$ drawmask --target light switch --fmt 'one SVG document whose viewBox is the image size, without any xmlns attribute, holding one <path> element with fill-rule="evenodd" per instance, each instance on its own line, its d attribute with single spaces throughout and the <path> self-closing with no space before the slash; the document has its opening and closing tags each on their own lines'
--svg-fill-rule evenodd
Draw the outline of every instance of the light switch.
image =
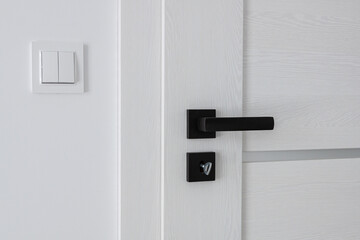
<svg viewBox="0 0 360 240">
<path fill-rule="evenodd" d="M 75 57 L 74 52 L 59 52 L 59 83 L 65 83 L 74 84 L 75 82 Z"/>
<path fill-rule="evenodd" d="M 36 41 L 31 43 L 32 53 L 32 89 L 33 93 L 59 93 L 63 94 L 80 93 L 84 93 L 84 81 L 85 83 L 84 74 L 84 46 L 82 43 L 74 42 L 41 41 Z"/>
<path fill-rule="evenodd" d="M 45 51 L 41 52 L 41 82 L 46 84 L 47 83 L 58 83 L 58 53 L 55 51 Z"/>
</svg>

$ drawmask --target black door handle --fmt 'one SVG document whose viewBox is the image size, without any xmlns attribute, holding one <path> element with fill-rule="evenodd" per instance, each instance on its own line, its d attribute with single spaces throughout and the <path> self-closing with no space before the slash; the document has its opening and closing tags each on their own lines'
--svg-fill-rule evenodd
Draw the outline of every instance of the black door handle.
<svg viewBox="0 0 360 240">
<path fill-rule="evenodd" d="M 227 118 L 223 117 L 216 118 L 216 110 L 187 110 L 187 139 L 212 138 L 216 138 L 216 131 L 246 131 L 269 130 L 274 130 L 274 117 L 231 117 Z"/>
<path fill-rule="evenodd" d="M 203 117 L 198 120 L 198 130 L 205 132 L 228 131 L 242 131 L 263 130 L 273 130 L 274 126 L 274 117 L 235 117 L 225 118 L 207 117 Z"/>
</svg>

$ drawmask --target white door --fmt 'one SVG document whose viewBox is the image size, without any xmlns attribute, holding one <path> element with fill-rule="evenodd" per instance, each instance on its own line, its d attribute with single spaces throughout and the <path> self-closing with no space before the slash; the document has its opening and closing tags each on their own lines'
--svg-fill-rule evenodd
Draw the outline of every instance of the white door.
<svg viewBox="0 0 360 240">
<path fill-rule="evenodd" d="M 121 158 L 121 239 L 203 240 L 312 239 L 360 239 L 360 209 L 356 203 L 360 201 L 360 163 L 358 150 L 335 150 L 360 148 L 360 80 L 360 52 L 357 44 L 360 39 L 359 1 L 350 0 L 345 3 L 320 0 L 304 1 L 229 0 L 225 1 L 209 0 L 190 1 L 164 0 L 123 0 L 121 6 L 121 90 Z M 251 131 L 244 134 L 240 131 L 216 132 L 216 138 L 189 139 L 187 115 L 191 109 L 216 109 L 216 117 L 271 116 L 275 117 L 275 129 L 271 131 Z M 202 132 L 207 128 L 223 130 L 231 125 L 237 130 L 239 121 L 223 122 L 210 119 L 208 123 L 196 124 L 197 131 Z M 260 129 L 272 128 L 268 118 L 254 127 Z M 264 162 L 269 155 L 272 161 Z M 214 181 L 191 182 L 209 179 Z"/>
<path fill-rule="evenodd" d="M 360 47 L 360 2 L 355 0 L 339 1 L 313 0 L 294 1 L 272 0 L 250 0 L 245 3 L 244 16 L 244 115 L 270 114 L 276 118 L 276 129 L 270 132 L 245 133 L 243 146 L 245 159 L 243 179 L 244 183 L 243 236 L 244 240 L 263 239 L 277 240 L 314 239 L 324 240 L 333 239 L 351 240 L 360 239 L 360 151 Z M 254 163 L 253 161 L 270 160 L 270 162 Z"/>
</svg>

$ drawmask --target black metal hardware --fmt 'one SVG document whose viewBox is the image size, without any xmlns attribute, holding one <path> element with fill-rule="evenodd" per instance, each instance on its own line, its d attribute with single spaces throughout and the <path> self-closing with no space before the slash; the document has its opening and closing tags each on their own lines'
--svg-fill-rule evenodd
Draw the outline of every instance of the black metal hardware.
<svg viewBox="0 0 360 240">
<path fill-rule="evenodd" d="M 269 130 L 274 130 L 274 117 L 231 117 L 227 118 L 223 117 L 216 117 L 216 110 L 212 109 L 210 110 L 187 110 L 187 138 L 189 139 L 212 138 L 216 138 L 216 131 L 246 131 Z"/>
<path fill-rule="evenodd" d="M 198 152 L 196 153 L 187 153 L 186 176 L 188 182 L 210 181 L 215 181 L 215 152 Z"/>
</svg>

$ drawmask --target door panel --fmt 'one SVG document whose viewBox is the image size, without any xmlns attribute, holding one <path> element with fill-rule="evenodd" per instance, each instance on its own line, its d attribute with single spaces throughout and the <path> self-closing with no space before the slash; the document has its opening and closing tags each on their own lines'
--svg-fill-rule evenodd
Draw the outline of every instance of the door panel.
<svg viewBox="0 0 360 240">
<path fill-rule="evenodd" d="M 255 163 L 244 163 L 244 191 L 243 195 L 244 207 L 244 229 L 243 240 L 308 240 L 312 239 L 321 240 L 356 240 L 360 239 L 360 159 L 340 159 L 336 160 L 325 160 Z"/>
<path fill-rule="evenodd" d="M 359 46 L 360 38 L 360 1 L 355 0 L 341 1 L 314 0 L 294 1 L 274 0 L 270 2 L 266 0 L 252 0 L 246 1 L 244 13 L 245 20 L 244 47 L 244 114 L 248 116 L 256 116 L 260 114 L 273 115 L 276 121 L 275 131 L 269 132 L 246 133 L 244 140 L 244 150 L 251 151 L 274 150 L 322 149 L 349 148 L 360 148 L 360 94 L 360 50 Z"/>
<path fill-rule="evenodd" d="M 163 175 L 163 227 L 164 239 L 179 240 L 198 240 L 241 239 L 242 142 L 242 133 L 217 134 L 217 139 L 186 139 L 186 109 L 217 109 L 217 116 L 242 116 L 242 28 L 243 19 L 242 12 L 242 0 L 219 1 L 215 0 L 182 1 L 174 0 L 165 0 L 164 62 L 163 69 L 164 73 L 163 84 L 164 91 L 163 128 Z M 185 168 L 186 152 L 209 152 L 216 151 L 216 182 L 198 182 L 192 183 L 186 182 Z"/>
</svg>

